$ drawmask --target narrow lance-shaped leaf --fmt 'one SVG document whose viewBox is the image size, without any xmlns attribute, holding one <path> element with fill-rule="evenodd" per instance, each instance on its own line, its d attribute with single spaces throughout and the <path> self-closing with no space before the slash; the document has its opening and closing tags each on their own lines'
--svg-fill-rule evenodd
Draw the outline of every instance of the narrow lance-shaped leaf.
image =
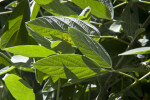
<svg viewBox="0 0 150 100">
<path fill-rule="evenodd" d="M 60 54 L 62 55 L 57 55 L 51 56 L 47 58 L 42 59 L 33 64 L 34 67 L 38 69 L 38 70 L 51 76 L 54 81 L 58 80 L 60 78 L 68 78 L 68 73 L 67 71 L 66 73 L 66 69 L 70 70 L 72 73 L 73 74 L 69 74 L 70 75 L 76 76 L 76 78 L 81 79 L 81 78 L 85 78 L 95 75 L 95 74 L 100 72 L 100 68 L 93 62 L 91 60 L 84 56 L 72 54 Z M 72 76 L 69 77 L 70 78 Z"/>
<path fill-rule="evenodd" d="M 97 62 L 97 63 L 100 67 L 107 68 L 111 68 L 112 64 L 111 59 L 109 55 L 106 51 L 99 43 L 95 41 L 91 38 L 82 32 L 73 28 L 69 28 L 69 32 L 72 39 L 75 44 L 83 54 L 91 59 L 96 62 Z"/>
<path fill-rule="evenodd" d="M 46 48 L 42 46 L 30 45 L 24 45 L 20 46 L 16 46 L 8 48 L 5 48 L 6 51 L 19 55 L 22 55 L 28 57 L 46 57 L 50 55 L 56 54 L 56 52 L 52 50 Z"/>
<path fill-rule="evenodd" d="M 142 54 L 150 54 L 150 47 L 140 47 L 142 48 L 138 48 L 126 51 L 126 52 L 119 54 L 120 55 L 129 55 Z"/>
<path fill-rule="evenodd" d="M 16 75 L 12 74 L 7 74 L 4 78 L 5 83 L 10 92 L 16 100 L 35 100 L 35 96 L 32 88 L 29 84 L 22 79 Z"/>
<path fill-rule="evenodd" d="M 34 0 L 33 2 L 30 8 L 31 8 L 31 12 L 30 19 L 32 19 L 36 18 L 37 15 L 40 9 L 40 7 Z"/>
</svg>

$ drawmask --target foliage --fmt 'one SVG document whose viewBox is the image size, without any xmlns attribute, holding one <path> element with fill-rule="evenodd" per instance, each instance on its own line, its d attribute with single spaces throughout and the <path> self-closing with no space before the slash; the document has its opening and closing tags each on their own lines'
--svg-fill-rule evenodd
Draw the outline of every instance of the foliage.
<svg viewBox="0 0 150 100">
<path fill-rule="evenodd" d="M 150 20 L 149 11 L 150 1 L 140 0 L 16 0 L 0 0 L 0 79 L 0 100 L 150 100 L 150 88 L 149 86 L 150 80 L 149 74 L 150 60 L 149 52 L 150 53 L 149 41 L 150 37 L 149 34 Z"/>
</svg>

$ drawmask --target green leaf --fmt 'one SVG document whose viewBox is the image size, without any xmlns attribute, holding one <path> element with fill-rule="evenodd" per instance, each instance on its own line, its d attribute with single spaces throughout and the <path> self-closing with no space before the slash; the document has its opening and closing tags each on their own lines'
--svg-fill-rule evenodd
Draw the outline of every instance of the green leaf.
<svg viewBox="0 0 150 100">
<path fill-rule="evenodd" d="M 82 79 L 80 78 L 85 78 L 95 75 L 95 74 L 100 72 L 100 68 L 96 65 L 91 60 L 84 56 L 72 54 L 60 54 L 62 55 L 57 55 L 51 56 L 47 58 L 42 59 L 33 64 L 34 67 L 38 69 L 38 70 L 51 76 L 54 81 L 55 79 L 55 81 L 59 79 L 60 78 L 69 78 L 67 77 L 68 75 L 73 78 L 75 76 L 77 77 L 75 78 Z M 66 73 L 66 69 L 71 71 L 71 74 L 67 72 Z"/>
<path fill-rule="evenodd" d="M 39 84 L 42 85 L 43 81 L 49 77 L 50 76 L 38 70 L 36 70 L 36 79 Z"/>
<path fill-rule="evenodd" d="M 5 67 L 1 69 L 0 70 L 0 75 L 6 74 L 7 73 L 16 68 L 14 66 L 10 67 L 8 66 L 6 67 Z"/>
<path fill-rule="evenodd" d="M 22 55 L 28 57 L 46 57 L 50 55 L 57 54 L 52 50 L 48 49 L 42 46 L 30 45 L 26 45 L 24 46 L 16 46 L 8 48 L 5 48 L 6 51 L 19 55 Z"/>
<path fill-rule="evenodd" d="M 108 9 L 102 2 L 94 0 L 72 0 L 73 2 L 74 3 L 83 9 L 88 6 L 91 7 L 91 13 L 96 16 L 100 18 L 109 19 L 109 20 L 113 18 L 112 17 L 110 11 Z"/>
<path fill-rule="evenodd" d="M 47 48 L 50 48 L 51 42 L 43 36 L 37 33 L 29 27 L 27 26 L 26 26 L 28 31 L 31 36 L 32 34 L 32 36 L 36 42 L 43 46 Z"/>
<path fill-rule="evenodd" d="M 126 51 L 126 52 L 119 54 L 120 55 L 129 55 L 142 54 L 150 54 L 150 47 L 140 47 L 142 48 L 138 48 Z"/>
<path fill-rule="evenodd" d="M 49 4 L 49 3 L 53 1 L 51 0 L 33 0 L 36 2 L 43 5 Z"/>
<path fill-rule="evenodd" d="M 7 74 L 4 78 L 5 83 L 7 87 L 13 96 L 16 100 L 35 100 L 35 96 L 32 88 L 29 84 L 22 79 L 16 75 L 12 74 Z"/>
<path fill-rule="evenodd" d="M 43 5 L 43 0 L 35 0 L 40 6 L 50 13 L 57 16 L 62 16 L 77 17 L 78 16 L 77 13 L 72 10 L 68 7 L 63 4 L 61 4 L 59 0 L 48 0 L 49 2 L 48 4 L 48 2 L 44 4 Z"/>
<path fill-rule="evenodd" d="M 28 0 L 23 0 L 14 10 L 9 18 L 9 19 L 5 27 L 5 31 L 2 36 L 1 39 L 0 48 L 5 49 L 3 48 L 13 46 L 15 45 L 26 44 L 28 40 L 28 36 L 25 26 L 24 22 L 28 21 L 30 19 L 30 15 L 29 4 Z"/>
<path fill-rule="evenodd" d="M 41 35 L 45 36 L 49 38 L 53 38 L 55 39 L 56 37 L 67 41 L 70 41 L 70 38 L 68 34 L 67 35 L 68 29 L 68 27 L 72 27 L 81 31 L 87 34 L 92 35 L 100 36 L 100 33 L 98 29 L 94 26 L 86 22 L 75 18 L 67 17 L 62 17 L 50 16 L 47 16 L 43 17 L 37 18 L 26 23 L 30 28 Z"/>
<path fill-rule="evenodd" d="M 111 14 L 112 18 L 114 17 L 114 8 L 111 0 L 98 0 L 101 2 L 104 4 L 105 4 L 106 8 L 107 7 Z M 113 1 L 113 3 L 114 3 L 114 2 Z"/>
<path fill-rule="evenodd" d="M 4 55 L 4 54 L 0 52 L 0 66 L 2 64 L 6 66 L 10 66 L 12 63 L 9 58 Z"/>
<path fill-rule="evenodd" d="M 33 2 L 30 8 L 31 8 L 31 13 L 30 18 L 31 20 L 35 18 L 36 18 L 37 15 L 40 9 L 40 7 L 34 0 Z"/>
<path fill-rule="evenodd" d="M 107 68 L 111 68 L 112 64 L 111 59 L 109 55 L 105 50 L 99 43 L 95 41 L 91 38 L 82 32 L 73 28 L 69 28 L 69 32 L 72 39 L 75 44 L 83 54 L 91 59 L 96 62 L 97 62 L 97 63 L 100 67 Z"/>
<path fill-rule="evenodd" d="M 55 41 L 53 42 L 52 42 L 51 46 L 52 50 L 53 50 L 59 53 L 74 53 L 74 49 L 73 49 L 72 45 L 64 41 Z"/>
<path fill-rule="evenodd" d="M 91 8 L 89 6 L 85 8 L 78 17 L 78 18 L 87 22 L 90 23 L 91 15 Z"/>
</svg>

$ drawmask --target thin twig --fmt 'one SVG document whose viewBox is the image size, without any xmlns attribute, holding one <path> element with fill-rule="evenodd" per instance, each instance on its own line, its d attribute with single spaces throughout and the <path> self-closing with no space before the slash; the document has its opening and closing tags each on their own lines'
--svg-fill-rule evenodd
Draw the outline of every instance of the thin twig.
<svg viewBox="0 0 150 100">
<path fill-rule="evenodd" d="M 116 37 L 112 36 L 98 36 L 88 35 L 91 37 L 95 38 L 108 39 L 114 39 L 119 41 L 125 44 L 129 45 L 129 43 Z"/>
<path fill-rule="evenodd" d="M 113 7 L 114 9 L 123 5 L 128 3 L 129 2 L 124 2 L 122 3 L 121 3 Z"/>
<path fill-rule="evenodd" d="M 0 12 L 0 15 L 7 14 L 9 14 L 13 12 L 11 11 L 6 11 L 4 12 Z"/>
</svg>

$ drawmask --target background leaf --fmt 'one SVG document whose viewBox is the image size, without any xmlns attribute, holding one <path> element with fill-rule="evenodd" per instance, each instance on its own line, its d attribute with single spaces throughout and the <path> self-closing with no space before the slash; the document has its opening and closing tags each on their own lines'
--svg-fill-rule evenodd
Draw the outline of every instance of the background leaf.
<svg viewBox="0 0 150 100">
<path fill-rule="evenodd" d="M 78 16 L 77 13 L 72 10 L 68 7 L 63 4 L 61 4 L 59 0 L 49 0 L 45 2 L 42 0 L 35 0 L 40 6 L 50 13 L 57 16 L 62 16 L 77 17 Z"/>
<path fill-rule="evenodd" d="M 28 0 L 23 0 L 14 10 L 10 17 L 9 18 L 9 19 L 5 27 L 5 31 L 2 36 L 1 39 L 0 47 L 3 49 L 3 48 L 17 45 L 22 44 L 27 44 L 28 40 L 28 36 L 27 31 L 25 27 L 25 23 L 24 22 L 29 20 L 30 19 L 30 15 L 29 4 Z"/>
<path fill-rule="evenodd" d="M 28 57 L 46 57 L 53 54 L 56 54 L 55 51 L 48 49 L 42 46 L 30 45 L 26 45 L 24 46 L 16 46 L 8 48 L 5 48 L 6 51 L 19 55 L 22 55 Z"/>
<path fill-rule="evenodd" d="M 69 32 L 72 39 L 75 44 L 83 54 L 91 59 L 96 62 L 97 62 L 97 64 L 101 67 L 107 68 L 111 68 L 112 64 L 111 59 L 109 55 L 105 50 L 99 43 L 95 41 L 91 38 L 89 37 L 85 34 L 84 33 L 77 30 L 73 28 L 69 28 Z"/>
<path fill-rule="evenodd" d="M 126 34 L 126 35 L 131 36 L 135 36 L 133 35 L 136 30 L 137 30 L 139 26 L 138 27 L 139 19 L 138 11 L 137 4 L 136 3 L 132 5 L 133 4 L 128 3 L 130 4 L 127 4 L 121 16 L 123 17 L 121 17 L 123 21 L 122 23 L 122 27 L 124 31 Z"/>
<path fill-rule="evenodd" d="M 12 74 L 7 74 L 4 79 L 6 85 L 9 90 L 14 97 L 15 98 L 17 99 L 15 100 L 35 100 L 35 96 L 33 92 L 33 90 L 31 86 L 29 86 L 29 84 L 22 79 L 16 75 Z"/>
</svg>

